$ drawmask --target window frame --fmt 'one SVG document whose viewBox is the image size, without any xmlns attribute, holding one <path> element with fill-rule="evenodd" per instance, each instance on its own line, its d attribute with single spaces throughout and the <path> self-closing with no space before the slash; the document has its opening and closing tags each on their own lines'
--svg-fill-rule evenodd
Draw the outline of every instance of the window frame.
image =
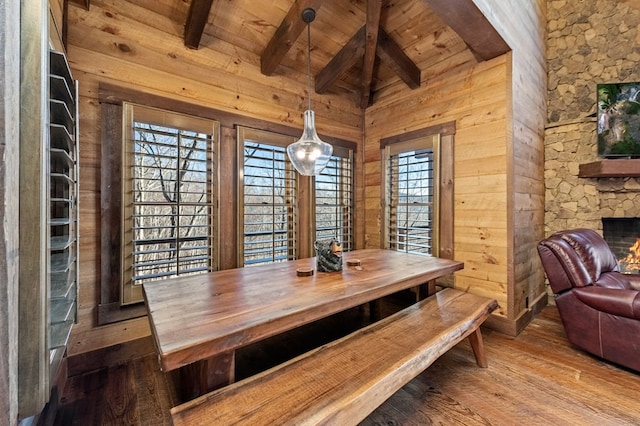
<svg viewBox="0 0 640 426">
<path fill-rule="evenodd" d="M 294 171 L 287 157 L 286 161 L 296 177 L 296 217 L 295 230 L 296 236 L 293 249 L 295 253 L 294 258 L 303 258 L 315 256 L 314 242 L 316 238 L 316 219 L 315 177 L 304 176 Z M 244 176 L 242 172 L 244 165 L 244 142 L 247 137 L 260 140 L 273 145 L 285 148 L 297 138 L 269 131 L 237 126 L 237 168 L 239 172 L 238 180 L 237 207 L 237 235 L 236 240 L 240 243 L 237 252 L 237 266 L 242 267 L 244 263 L 244 250 L 240 246 L 244 240 Z M 334 146 L 333 158 L 337 157 L 349 159 L 351 167 L 350 172 L 351 204 L 350 208 L 351 230 L 350 234 L 351 240 L 348 249 L 354 249 L 356 245 L 355 207 L 355 144 L 339 144 Z"/>
<path fill-rule="evenodd" d="M 246 140 L 251 140 L 277 147 L 282 148 L 285 159 L 285 173 L 294 177 L 292 189 L 294 193 L 293 202 L 290 206 L 293 221 L 289 223 L 287 233 L 293 234 L 286 239 L 293 241 L 293 246 L 288 249 L 293 252 L 287 255 L 287 259 L 295 259 L 300 257 L 301 249 L 301 236 L 300 231 L 301 227 L 300 212 L 305 208 L 300 199 L 301 186 L 306 183 L 296 171 L 286 156 L 286 148 L 290 143 L 295 142 L 295 138 L 273 132 L 255 129 L 237 125 L 237 167 L 239 174 L 237 188 L 237 236 L 238 246 L 236 251 L 237 259 L 237 266 L 242 267 L 251 265 L 245 265 L 245 198 L 244 153 Z"/>
<path fill-rule="evenodd" d="M 355 150 L 345 147 L 335 146 L 329 164 L 335 161 L 347 161 L 349 165 L 349 180 L 348 184 L 349 196 L 349 205 L 341 207 L 344 211 L 345 207 L 348 211 L 346 214 L 350 230 L 348 233 L 348 241 L 344 241 L 344 238 L 338 238 L 342 246 L 342 251 L 349 251 L 355 249 L 355 237 L 356 234 L 355 223 Z M 317 220 L 317 214 L 318 206 L 317 195 L 318 189 L 317 185 L 318 181 L 317 177 L 313 178 L 313 188 L 312 217 L 316 218 L 313 222 L 313 228 L 312 233 L 314 240 L 318 240 Z M 342 172 L 339 177 L 344 178 Z M 348 232 L 342 231 L 343 235 Z M 346 215 L 342 213 L 342 218 Z"/>
<path fill-rule="evenodd" d="M 381 172 L 382 180 L 380 196 L 383 209 L 383 215 L 385 219 L 388 211 L 387 196 L 386 147 L 405 142 L 438 134 L 440 142 L 439 147 L 439 168 L 437 180 L 437 189 L 439 193 L 439 205 L 437 209 L 439 230 L 437 230 L 438 246 L 437 253 L 431 254 L 441 258 L 454 259 L 454 253 L 454 147 L 456 128 L 456 123 L 452 121 L 415 130 L 380 139 L 381 159 Z M 385 233 L 386 221 L 385 226 L 381 226 L 380 235 L 383 247 L 387 241 Z"/>
<path fill-rule="evenodd" d="M 390 194 L 393 178 L 390 174 L 391 162 L 394 157 L 398 157 L 405 153 L 423 150 L 432 150 L 432 187 L 433 193 L 431 205 L 431 217 L 432 221 L 431 230 L 431 243 L 430 256 L 436 256 L 439 252 L 439 244 L 440 214 L 439 210 L 440 202 L 440 189 L 438 184 L 440 171 L 440 135 L 437 133 L 423 136 L 386 146 L 384 155 L 385 163 L 385 204 L 383 235 L 383 244 L 386 249 L 398 250 L 394 247 L 397 243 L 391 241 L 391 219 L 393 207 L 396 209 L 405 204 L 393 204 Z M 411 245 L 407 242 L 405 252 L 415 252 L 408 249 Z"/>
<path fill-rule="evenodd" d="M 134 181 L 133 170 L 135 166 L 132 162 L 133 157 L 134 123 L 143 120 L 148 124 L 152 124 L 180 130 L 194 131 L 205 134 L 209 137 L 207 151 L 206 167 L 207 173 L 211 175 L 207 182 L 208 189 L 209 221 L 209 271 L 217 269 L 218 261 L 217 255 L 219 251 L 217 231 L 219 227 L 218 218 L 218 174 L 217 170 L 219 162 L 218 152 L 219 140 L 219 122 L 189 115 L 124 101 L 123 106 L 122 171 L 122 183 L 121 192 L 123 199 L 122 207 L 121 238 L 121 304 L 125 305 L 143 302 L 142 285 L 134 283 L 132 270 L 134 263 L 132 254 L 134 250 L 132 245 L 134 240 L 132 219 L 133 215 L 133 190 L 129 185 Z"/>
</svg>

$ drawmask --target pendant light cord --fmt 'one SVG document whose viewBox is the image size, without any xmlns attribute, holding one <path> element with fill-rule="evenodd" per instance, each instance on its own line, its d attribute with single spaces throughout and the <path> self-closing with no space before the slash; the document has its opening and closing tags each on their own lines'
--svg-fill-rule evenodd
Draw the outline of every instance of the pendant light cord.
<svg viewBox="0 0 640 426">
<path fill-rule="evenodd" d="M 308 54 L 307 61 L 307 65 L 308 85 L 308 109 L 311 110 L 311 61 L 310 57 L 311 53 L 310 32 L 310 21 L 307 25 L 308 34 L 307 41 Z"/>
</svg>

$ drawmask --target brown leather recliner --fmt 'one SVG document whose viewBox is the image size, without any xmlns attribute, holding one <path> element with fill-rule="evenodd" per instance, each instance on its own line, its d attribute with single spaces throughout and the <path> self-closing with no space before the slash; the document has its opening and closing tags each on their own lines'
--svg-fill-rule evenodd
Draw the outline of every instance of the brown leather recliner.
<svg viewBox="0 0 640 426">
<path fill-rule="evenodd" d="M 554 294 L 556 303 L 568 340 L 585 351 L 617 364 L 640 371 L 640 275 L 620 273 L 617 259 L 603 238 L 596 232 L 590 229 L 575 229 L 555 233 L 539 243 L 538 250 L 545 271 Z"/>
</svg>

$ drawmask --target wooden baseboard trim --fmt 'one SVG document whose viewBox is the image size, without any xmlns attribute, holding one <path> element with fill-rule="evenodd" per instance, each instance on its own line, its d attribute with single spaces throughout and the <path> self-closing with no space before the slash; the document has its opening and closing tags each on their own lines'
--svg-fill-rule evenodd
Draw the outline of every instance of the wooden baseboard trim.
<svg viewBox="0 0 640 426">
<path fill-rule="evenodd" d="M 494 313 L 485 321 L 484 326 L 488 328 L 513 337 L 517 336 L 533 319 L 548 304 L 548 295 L 544 293 L 532 304 L 531 304 L 529 309 L 524 310 L 514 319 L 510 319 Z"/>
<path fill-rule="evenodd" d="M 155 353 L 154 345 L 151 336 L 145 337 L 100 349 L 75 355 L 68 358 L 68 377 L 77 375 L 107 367 L 113 366 L 126 361 Z"/>
</svg>

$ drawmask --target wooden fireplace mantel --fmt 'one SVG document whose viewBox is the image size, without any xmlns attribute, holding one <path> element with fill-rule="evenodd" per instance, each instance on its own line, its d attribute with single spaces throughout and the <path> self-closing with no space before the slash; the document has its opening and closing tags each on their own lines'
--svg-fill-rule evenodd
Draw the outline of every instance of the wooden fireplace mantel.
<svg viewBox="0 0 640 426">
<path fill-rule="evenodd" d="M 640 159 L 604 159 L 594 162 L 579 165 L 579 177 L 592 178 L 621 177 L 640 177 Z"/>
</svg>

